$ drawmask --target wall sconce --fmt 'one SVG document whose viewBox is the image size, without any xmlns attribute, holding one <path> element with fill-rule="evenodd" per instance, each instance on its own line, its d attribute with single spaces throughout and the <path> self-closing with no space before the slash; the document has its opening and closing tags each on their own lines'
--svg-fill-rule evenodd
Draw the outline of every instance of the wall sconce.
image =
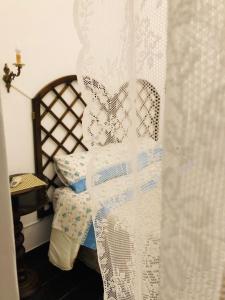
<svg viewBox="0 0 225 300">
<path fill-rule="evenodd" d="M 8 93 L 10 92 L 10 89 L 12 80 L 13 80 L 20 75 L 22 67 L 25 65 L 21 63 L 21 52 L 18 50 L 16 50 L 16 63 L 12 64 L 17 67 L 17 72 L 15 73 L 9 69 L 8 65 L 6 63 L 3 70 L 4 72 L 3 78 L 2 78 L 5 83 L 6 88 Z"/>
</svg>

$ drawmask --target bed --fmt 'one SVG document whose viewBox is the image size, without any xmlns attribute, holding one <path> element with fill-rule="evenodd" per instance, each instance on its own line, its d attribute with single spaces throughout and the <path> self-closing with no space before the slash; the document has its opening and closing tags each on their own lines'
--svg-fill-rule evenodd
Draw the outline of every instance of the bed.
<svg viewBox="0 0 225 300">
<path fill-rule="evenodd" d="M 62 77 L 51 82 L 41 89 L 32 100 L 32 111 L 34 139 L 35 167 L 36 174 L 44 179 L 48 182 L 48 193 L 49 203 L 38 211 L 38 217 L 41 218 L 54 214 L 54 199 L 57 197 L 63 199 L 65 206 L 69 206 L 71 202 L 69 196 L 66 200 L 65 197 L 73 193 L 68 193 L 68 187 L 64 187 L 56 173 L 54 165 L 54 158 L 55 154 L 66 155 L 76 152 L 88 151 L 87 147 L 83 144 L 82 127 L 82 118 L 86 103 L 82 98 L 77 86 L 77 79 L 76 74 Z M 97 261 L 96 247 L 89 248 L 84 246 L 77 249 L 77 242 L 75 247 L 72 239 L 63 231 L 61 231 L 57 228 L 52 227 L 51 237 L 49 251 L 49 258 L 52 263 L 63 270 L 68 270 L 72 268 L 79 249 L 78 258 L 91 268 L 99 272 L 99 267 Z M 57 188 L 59 191 L 57 195 Z"/>
<path fill-rule="evenodd" d="M 79 174 L 78 186 L 74 186 L 74 178 L 66 177 L 68 169 L 62 169 L 67 166 L 63 157 L 72 157 L 73 162 L 79 164 L 82 160 L 82 154 L 87 160 L 88 156 L 88 150 L 86 146 L 83 142 L 82 125 L 82 119 L 86 104 L 79 91 L 76 74 L 57 79 L 42 88 L 33 99 L 33 111 L 32 113 L 33 119 L 35 158 L 36 174 L 48 181 L 48 196 L 50 201 L 45 207 L 38 211 L 38 217 L 42 218 L 54 213 L 50 242 L 49 253 L 49 259 L 56 266 L 63 270 L 69 270 L 73 268 L 74 262 L 77 257 L 84 262 L 87 266 L 100 272 L 97 257 L 96 243 L 95 239 L 93 226 L 91 220 L 90 198 L 86 190 L 84 178 L 86 174 Z M 154 102 L 148 92 L 144 93 L 143 108 L 148 100 L 155 116 L 151 118 L 151 122 L 154 126 L 150 134 L 155 142 L 158 138 L 160 97 L 149 83 L 144 82 L 139 94 L 142 94 L 145 86 L 154 92 Z M 129 173 L 129 168 L 123 163 L 120 165 L 115 164 L 114 174 L 119 177 Z M 108 177 L 106 168 L 102 174 L 97 174 L 100 181 L 96 184 L 100 184 L 106 180 L 113 179 Z M 140 165 L 144 168 L 146 161 L 146 153 L 142 152 L 139 157 Z M 148 128 L 144 120 L 140 118 L 140 124 L 138 129 L 144 128 L 144 133 Z M 155 149 L 154 155 L 155 159 L 160 159 L 162 154 L 161 149 Z"/>
</svg>

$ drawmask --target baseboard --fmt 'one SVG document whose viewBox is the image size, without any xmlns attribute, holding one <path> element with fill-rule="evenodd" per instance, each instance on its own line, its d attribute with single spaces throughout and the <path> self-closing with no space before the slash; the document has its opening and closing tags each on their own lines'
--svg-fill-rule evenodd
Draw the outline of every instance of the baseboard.
<svg viewBox="0 0 225 300">
<path fill-rule="evenodd" d="M 40 256 L 44 257 L 42 256 L 46 257 L 44 258 L 48 257 L 49 243 L 50 242 L 46 242 L 40 245 L 41 246 L 36 247 L 33 249 L 25 253 L 25 258 L 28 259 L 32 258 L 33 256 L 38 254 L 39 258 Z"/>
<path fill-rule="evenodd" d="M 38 221 L 33 223 L 32 225 L 30 224 L 24 228 L 23 232 L 24 232 L 25 239 L 24 244 L 26 251 L 27 252 L 32 250 L 49 241 L 51 229 L 52 220 L 52 216 L 50 216 Z"/>
</svg>

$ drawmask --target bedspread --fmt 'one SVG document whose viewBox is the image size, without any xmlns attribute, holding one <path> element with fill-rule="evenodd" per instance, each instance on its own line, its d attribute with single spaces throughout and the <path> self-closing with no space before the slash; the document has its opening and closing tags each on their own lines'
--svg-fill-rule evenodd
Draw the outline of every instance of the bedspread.
<svg viewBox="0 0 225 300">
<path fill-rule="evenodd" d="M 56 189 L 54 195 L 53 200 L 54 210 L 55 212 L 52 227 L 63 232 L 73 239 L 77 241 L 77 243 L 82 244 L 84 243 L 87 237 L 89 230 L 92 232 L 91 227 L 91 213 L 90 198 L 88 192 L 84 192 L 79 194 L 75 194 L 69 187 L 64 187 Z"/>
</svg>

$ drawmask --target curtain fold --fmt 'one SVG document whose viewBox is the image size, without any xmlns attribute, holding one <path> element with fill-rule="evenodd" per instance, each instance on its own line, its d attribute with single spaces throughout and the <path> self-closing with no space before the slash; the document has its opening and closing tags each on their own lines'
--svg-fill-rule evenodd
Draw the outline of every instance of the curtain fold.
<svg viewBox="0 0 225 300">
<path fill-rule="evenodd" d="M 225 186 L 224 182 L 225 174 L 224 154 L 225 144 L 224 133 L 225 127 L 224 110 L 225 106 L 224 97 L 225 92 L 224 59 L 225 5 L 224 1 L 206 1 L 202 0 L 192 1 L 182 1 L 176 0 L 169 3 L 168 22 L 168 36 L 167 75 L 164 142 L 165 154 L 163 173 L 162 193 L 163 205 L 161 247 L 162 274 L 161 299 L 182 299 L 211 300 L 219 298 L 221 288 L 225 254 L 224 244 L 225 240 L 225 209 L 224 204 Z"/>
<path fill-rule="evenodd" d="M 167 0 L 126 0 L 118 1 L 96 0 L 75 0 L 74 11 L 75 26 L 82 43 L 82 48 L 77 62 L 78 78 L 87 106 L 83 119 L 84 139 L 92 156 L 88 171 L 87 183 L 93 204 L 92 211 L 98 251 L 98 257 L 104 284 L 104 300 L 159 300 L 213 300 L 219 299 L 222 283 L 225 253 L 224 242 L 225 232 L 224 182 L 225 168 L 223 151 L 225 122 L 224 114 L 224 55 L 225 3 L 221 0 L 198 0 L 194 1 L 172 0 L 167 4 Z M 161 162 L 164 152 L 163 169 Z"/>
</svg>

